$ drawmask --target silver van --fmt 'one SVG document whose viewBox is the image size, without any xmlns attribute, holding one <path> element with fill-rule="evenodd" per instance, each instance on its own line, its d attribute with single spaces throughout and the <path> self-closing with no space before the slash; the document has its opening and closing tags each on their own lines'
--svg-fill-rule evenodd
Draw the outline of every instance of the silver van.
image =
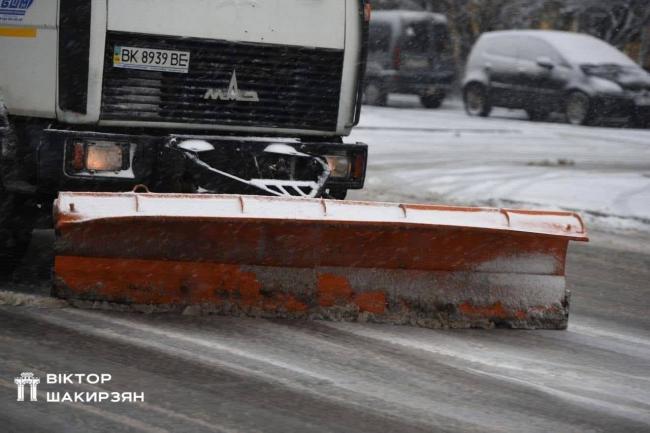
<svg viewBox="0 0 650 433">
<path fill-rule="evenodd" d="M 370 25 L 368 63 L 364 91 L 364 102 L 371 105 L 386 105 L 389 93 L 403 93 L 419 95 L 423 105 L 428 108 L 436 108 L 441 105 L 456 77 L 456 70 L 451 52 L 450 37 L 447 20 L 443 15 L 427 12 L 395 10 L 373 12 Z"/>
</svg>

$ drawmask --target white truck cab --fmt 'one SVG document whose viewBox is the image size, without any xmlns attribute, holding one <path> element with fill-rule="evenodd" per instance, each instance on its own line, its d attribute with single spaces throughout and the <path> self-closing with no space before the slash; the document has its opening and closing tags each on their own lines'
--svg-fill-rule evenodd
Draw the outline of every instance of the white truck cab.
<svg viewBox="0 0 650 433">
<path fill-rule="evenodd" d="M 10 115 L 55 119 L 68 124 L 229 131 L 294 135 L 348 135 L 355 121 L 363 33 L 359 0 L 74 0 L 0 0 L 0 88 Z M 241 98 L 242 91 L 258 95 L 256 100 Z"/>
</svg>

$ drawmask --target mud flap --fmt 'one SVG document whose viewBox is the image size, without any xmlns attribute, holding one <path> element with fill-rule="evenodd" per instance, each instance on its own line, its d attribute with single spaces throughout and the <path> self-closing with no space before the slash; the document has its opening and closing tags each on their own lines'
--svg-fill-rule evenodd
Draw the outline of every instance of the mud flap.
<svg viewBox="0 0 650 433">
<path fill-rule="evenodd" d="M 55 204 L 56 247 L 54 295 L 91 307 L 110 303 L 179 311 L 191 306 L 200 312 L 271 317 L 359 320 L 437 328 L 456 327 L 566 328 L 569 310 L 565 278 L 565 264 L 568 242 L 588 240 L 580 216 L 566 212 L 548 212 L 336 201 L 298 198 L 215 195 L 61 193 Z"/>
</svg>

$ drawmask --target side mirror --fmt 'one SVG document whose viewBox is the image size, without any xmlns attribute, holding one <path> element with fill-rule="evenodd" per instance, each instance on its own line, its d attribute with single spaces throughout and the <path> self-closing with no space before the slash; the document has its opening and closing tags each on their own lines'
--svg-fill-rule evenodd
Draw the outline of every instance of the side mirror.
<svg viewBox="0 0 650 433">
<path fill-rule="evenodd" d="M 540 56 L 542 57 L 538 57 L 536 61 L 537 65 L 541 67 L 549 70 L 554 68 L 555 64 L 550 58 L 545 56 Z"/>
</svg>

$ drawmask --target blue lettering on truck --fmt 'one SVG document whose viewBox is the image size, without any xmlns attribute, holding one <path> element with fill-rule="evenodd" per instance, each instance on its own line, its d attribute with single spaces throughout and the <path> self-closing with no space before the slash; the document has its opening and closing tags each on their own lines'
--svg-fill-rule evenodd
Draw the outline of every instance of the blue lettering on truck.
<svg viewBox="0 0 650 433">
<path fill-rule="evenodd" d="M 27 11 L 33 4 L 34 0 L 0 0 L 0 20 L 17 21 L 21 21 L 25 15 Z"/>
</svg>

